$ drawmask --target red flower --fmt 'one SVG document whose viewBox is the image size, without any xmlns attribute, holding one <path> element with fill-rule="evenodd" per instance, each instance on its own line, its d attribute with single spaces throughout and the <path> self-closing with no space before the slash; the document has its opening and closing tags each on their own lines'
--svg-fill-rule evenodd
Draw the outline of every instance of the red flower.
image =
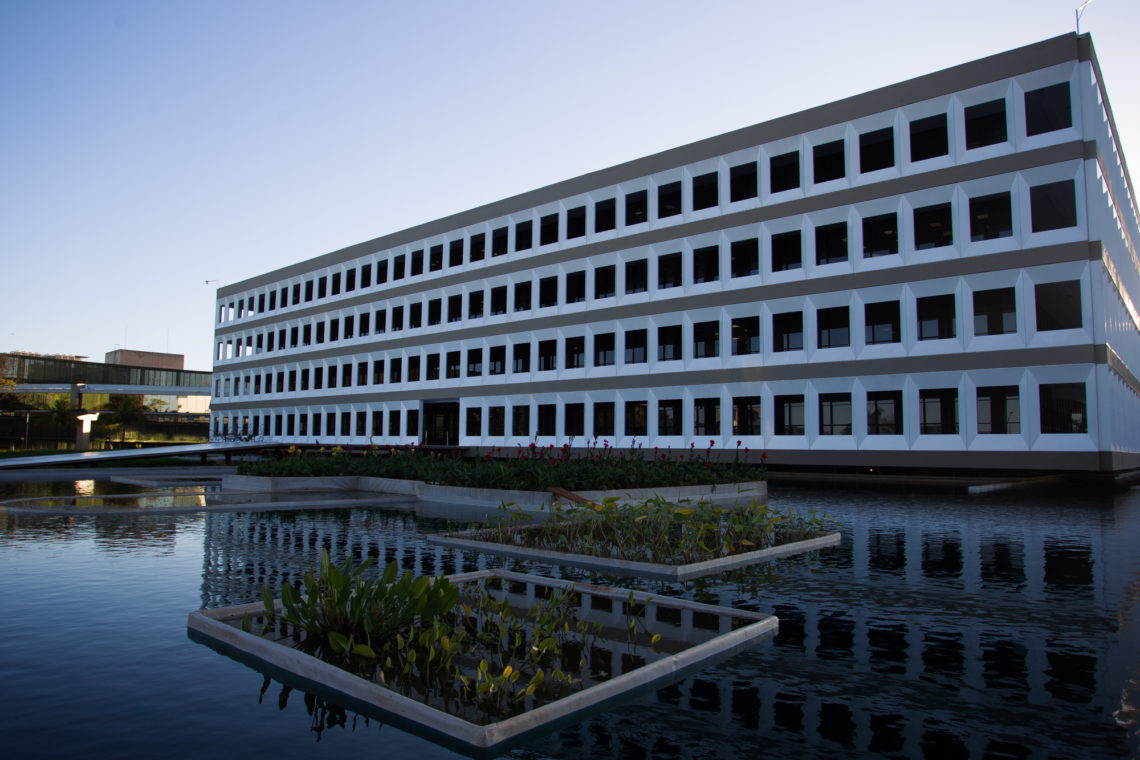
<svg viewBox="0 0 1140 760">
<path fill-rule="evenodd" d="M 742 446 L 742 442 L 743 441 L 739 440 L 737 442 L 737 448 L 739 448 Z"/>
<path fill-rule="evenodd" d="M 768 459 L 768 455 L 765 451 L 761 455 L 762 462 Z"/>
</svg>

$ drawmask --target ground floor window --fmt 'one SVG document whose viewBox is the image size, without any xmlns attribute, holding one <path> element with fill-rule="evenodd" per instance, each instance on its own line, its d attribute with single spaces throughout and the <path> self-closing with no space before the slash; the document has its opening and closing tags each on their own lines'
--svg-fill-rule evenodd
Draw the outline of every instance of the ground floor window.
<svg viewBox="0 0 1140 760">
<path fill-rule="evenodd" d="M 720 414 L 720 398 L 696 398 L 694 402 L 694 435 L 701 436 L 710 435 L 717 436 L 721 435 Z"/>
<path fill-rule="evenodd" d="M 804 395 L 779 395 L 774 397 L 774 418 L 776 435 L 804 435 Z"/>
<path fill-rule="evenodd" d="M 682 436 L 682 400 L 676 400 L 662 400 L 658 402 L 658 426 L 657 435 L 662 436 Z"/>
<path fill-rule="evenodd" d="M 820 435 L 850 435 L 852 431 L 852 416 L 851 393 L 825 393 L 819 395 L 820 421 Z"/>
<path fill-rule="evenodd" d="M 733 397 L 733 435 L 761 435 L 762 408 L 761 397 L 757 396 Z"/>
<path fill-rule="evenodd" d="M 614 402 L 595 402 L 593 406 L 593 432 L 595 436 L 610 436 L 614 435 Z"/>
<path fill-rule="evenodd" d="M 958 434 L 958 394 L 957 389 L 922 389 L 919 396 L 920 408 L 920 434 Z"/>
<path fill-rule="evenodd" d="M 867 422 L 869 435 L 898 435 L 903 433 L 902 391 L 879 391 L 867 393 Z"/>
<path fill-rule="evenodd" d="M 978 387 L 977 392 L 977 434 L 1020 434 L 1019 386 L 994 386 L 992 387 Z"/>
<path fill-rule="evenodd" d="M 1059 383 L 1057 384 L 1042 384 L 1039 389 L 1041 433 L 1082 434 L 1088 433 L 1085 383 Z"/>
<path fill-rule="evenodd" d="M 647 408 L 647 401 L 641 400 L 637 401 L 625 401 L 625 423 L 624 434 L 627 436 L 648 436 L 647 417 L 648 417 Z"/>
</svg>

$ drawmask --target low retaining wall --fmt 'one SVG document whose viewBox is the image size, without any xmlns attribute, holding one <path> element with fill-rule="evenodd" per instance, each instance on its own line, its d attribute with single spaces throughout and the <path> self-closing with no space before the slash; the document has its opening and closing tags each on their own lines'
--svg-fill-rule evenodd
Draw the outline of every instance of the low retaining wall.
<svg viewBox="0 0 1140 760">
<path fill-rule="evenodd" d="M 416 481 L 354 476 L 336 477 L 265 477 L 227 474 L 223 476 L 223 490 L 281 493 L 285 492 L 350 490 L 409 496 L 422 501 L 455 504 L 496 507 L 503 503 L 514 503 L 525 511 L 531 512 L 548 509 L 556 503 L 566 503 L 549 492 L 541 492 L 469 488 L 432 484 Z M 596 503 L 613 496 L 622 501 L 638 501 L 659 496 L 671 501 L 708 501 L 719 506 L 747 505 L 754 499 L 759 503 L 767 502 L 767 484 L 763 480 L 744 483 L 718 484 L 702 486 L 670 486 L 657 488 L 582 492 L 577 494 Z"/>
</svg>

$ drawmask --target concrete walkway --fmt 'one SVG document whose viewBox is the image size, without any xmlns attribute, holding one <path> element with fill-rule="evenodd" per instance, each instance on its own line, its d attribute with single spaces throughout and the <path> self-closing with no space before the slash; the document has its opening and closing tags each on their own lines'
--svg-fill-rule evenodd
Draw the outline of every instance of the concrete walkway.
<svg viewBox="0 0 1140 760">
<path fill-rule="evenodd" d="M 225 442 L 166 446 L 99 451 L 73 452 L 49 455 L 21 457 L 0 458 L 0 470 L 18 470 L 45 466 L 68 467 L 81 467 L 120 461 L 129 461 L 176 456 L 199 456 L 204 462 L 211 455 L 225 457 L 227 463 L 233 454 L 275 448 L 281 444 L 263 443 Z"/>
</svg>

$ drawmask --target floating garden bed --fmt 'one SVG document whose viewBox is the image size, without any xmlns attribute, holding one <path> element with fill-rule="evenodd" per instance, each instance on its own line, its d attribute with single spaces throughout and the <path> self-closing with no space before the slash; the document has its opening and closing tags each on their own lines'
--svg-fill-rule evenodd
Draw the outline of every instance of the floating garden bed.
<svg viewBox="0 0 1140 760">
<path fill-rule="evenodd" d="M 371 447 L 353 452 L 338 447 L 308 451 L 293 448 L 281 459 L 239 463 L 238 475 L 274 478 L 341 478 L 362 477 L 427 483 L 471 489 L 498 489 L 541 492 L 554 485 L 576 492 L 607 491 L 764 481 L 766 454 L 755 455 L 739 443 L 735 451 L 717 450 L 711 440 L 707 448 L 676 451 L 640 448 L 616 450 L 596 438 L 583 447 L 528 444 L 505 450 L 495 449 L 477 457 L 464 457 L 457 451 L 442 452 L 415 447 Z"/>
<path fill-rule="evenodd" d="M 286 584 L 279 600 L 190 613 L 188 627 L 191 637 L 281 679 L 292 680 L 363 714 L 394 722 L 476 754 L 501 750 L 507 743 L 566 722 L 613 700 L 670 682 L 690 670 L 774 636 L 778 623 L 775 617 L 648 594 L 495 570 L 435 578 L 398 577 L 393 563 L 378 581 L 363 580 L 360 567 L 332 567 L 325 558 L 320 575 L 306 574 L 304 593 Z"/>
<path fill-rule="evenodd" d="M 556 508 L 547 522 L 535 524 L 524 521 L 529 515 L 514 511 L 515 519 L 502 521 L 497 525 L 425 537 L 429 543 L 461 549 L 658 580 L 682 581 L 840 544 L 840 533 L 828 530 L 833 521 L 826 515 L 775 510 L 754 500 L 745 507 L 720 507 L 705 503 L 671 502 L 658 497 L 631 503 L 608 497 L 601 504 L 592 503 L 567 509 Z"/>
</svg>

